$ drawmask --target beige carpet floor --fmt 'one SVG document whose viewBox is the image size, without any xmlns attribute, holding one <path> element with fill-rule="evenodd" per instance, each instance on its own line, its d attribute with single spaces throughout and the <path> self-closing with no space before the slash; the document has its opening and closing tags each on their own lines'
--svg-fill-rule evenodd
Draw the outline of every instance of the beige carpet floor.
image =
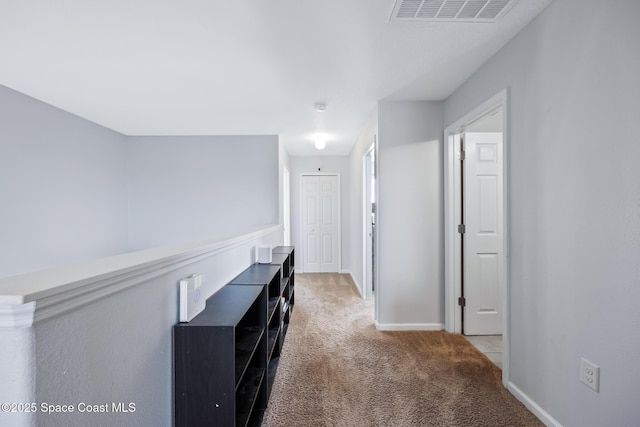
<svg viewBox="0 0 640 427">
<path fill-rule="evenodd" d="M 349 276 L 334 274 L 296 274 L 295 304 L 268 407 L 263 418 L 263 426 L 403 426 L 506 426 L 543 426 L 538 420 L 501 385 L 501 371 L 462 336 L 443 332 L 378 332 L 373 325 L 373 303 L 360 298 Z"/>
</svg>

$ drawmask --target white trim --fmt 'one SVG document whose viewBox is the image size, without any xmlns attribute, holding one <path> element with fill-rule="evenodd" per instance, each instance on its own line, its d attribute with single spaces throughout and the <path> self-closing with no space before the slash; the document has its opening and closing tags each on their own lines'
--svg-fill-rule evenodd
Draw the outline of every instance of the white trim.
<svg viewBox="0 0 640 427">
<path fill-rule="evenodd" d="M 342 222 L 341 201 L 342 194 L 341 183 L 341 174 L 338 172 L 302 172 L 299 174 L 300 200 L 300 207 L 301 213 L 299 216 L 301 234 L 304 229 L 303 224 L 303 216 L 302 212 L 303 194 L 304 189 L 302 183 L 303 176 L 336 176 L 338 181 L 338 193 L 337 198 L 338 208 L 338 242 L 337 249 L 338 263 L 337 272 L 340 272 L 342 268 L 341 258 L 342 246 L 342 235 L 341 226 Z M 304 267 L 304 244 L 301 244 L 300 252 L 300 265 Z M 306 236 L 301 236 L 302 240 Z"/>
<path fill-rule="evenodd" d="M 362 159 L 362 212 L 362 273 L 363 283 L 365 287 L 368 287 L 367 276 L 367 201 L 368 197 L 367 192 L 367 169 L 366 160 L 372 148 L 371 147 L 364 152 Z M 366 294 L 368 289 L 363 288 L 360 292 L 363 299 L 366 299 Z M 370 176 L 369 178 L 368 177 L 370 183 Z"/>
<path fill-rule="evenodd" d="M 339 273 L 342 274 L 348 274 L 351 278 L 358 292 L 358 293 L 362 299 L 365 299 L 363 295 L 362 291 L 359 284 L 355 278 L 351 271 L 347 270 L 343 270 Z"/>
<path fill-rule="evenodd" d="M 229 250 L 250 241 L 281 230 L 281 225 L 270 225 L 247 233 L 230 236 L 224 238 L 165 247 L 157 248 L 89 261 L 72 266 L 47 270 L 8 278 L 0 279 L 0 329 L 9 329 L 24 328 L 74 310 L 126 289 L 133 287 L 176 269 Z"/>
<path fill-rule="evenodd" d="M 416 324 L 409 323 L 387 324 L 382 324 L 375 320 L 374 323 L 377 330 L 390 331 L 411 331 L 409 330 L 418 331 L 440 331 L 444 329 L 444 324 L 440 323 L 414 323 Z"/>
<path fill-rule="evenodd" d="M 373 298 L 373 293 L 370 289 L 368 279 L 369 274 L 367 266 L 368 266 L 367 246 L 369 238 L 368 235 L 368 229 L 370 221 L 370 207 L 367 203 L 369 199 L 371 177 L 370 162 L 368 159 L 371 153 L 373 153 L 375 162 L 377 156 L 376 152 L 375 135 L 374 140 L 369 147 L 364 153 L 362 159 L 362 180 L 363 195 L 362 202 L 362 218 L 363 222 L 362 233 L 362 257 L 363 287 L 361 293 L 363 299 L 367 299 L 370 293 Z M 372 251 L 375 255 L 375 249 L 372 243 Z M 372 268 L 375 272 L 375 268 L 372 261 Z M 372 282 L 376 282 L 372 276 Z M 376 178 L 376 188 L 377 186 L 377 176 Z M 376 222 L 377 220 L 377 211 L 376 213 Z"/>
<path fill-rule="evenodd" d="M 460 251 L 455 241 L 457 237 L 456 226 L 460 220 L 460 209 L 456 209 L 456 196 L 459 185 L 459 172 L 454 162 L 456 154 L 455 139 L 452 133 L 457 131 L 446 128 L 445 133 L 444 167 L 445 185 L 444 197 L 445 201 L 445 281 L 445 329 L 452 333 L 461 333 L 461 308 L 456 304 L 457 298 L 461 293 L 460 277 L 455 273 L 461 269 L 461 262 Z"/>
<path fill-rule="evenodd" d="M 508 244 L 509 230 L 508 226 L 509 194 L 508 178 L 510 139 L 509 129 L 508 90 L 504 89 L 447 127 L 444 132 L 445 148 L 444 152 L 445 204 L 445 330 L 454 333 L 462 332 L 461 321 L 461 307 L 456 303 L 461 295 L 461 288 L 459 279 L 460 263 L 460 246 L 456 230 L 459 207 L 452 195 L 456 195 L 456 168 L 454 140 L 454 134 L 459 133 L 467 126 L 496 108 L 502 108 L 503 114 L 503 251 L 501 259 L 502 267 L 500 273 L 503 286 L 502 298 L 503 320 L 502 381 L 506 388 L 509 378 L 509 336 L 510 332 L 509 299 L 509 269 L 508 260 L 509 248 Z"/>
<path fill-rule="evenodd" d="M 283 207 L 282 205 L 283 213 L 283 242 L 284 246 L 291 246 L 291 188 L 290 171 L 286 166 L 282 166 L 283 172 L 283 179 L 282 187 L 283 195 Z"/>
<path fill-rule="evenodd" d="M 532 399 L 526 394 L 511 382 L 508 382 L 507 389 L 521 402 L 542 422 L 549 427 L 562 427 L 562 425 Z"/>
<path fill-rule="evenodd" d="M 35 300 L 24 304 L 4 304 L 0 305 L 0 329 L 16 329 L 29 327 L 33 326 L 36 304 Z"/>
<path fill-rule="evenodd" d="M 373 294 L 374 302 L 374 318 L 377 323 L 380 318 L 380 311 L 381 287 L 379 270 L 380 272 L 380 232 L 380 196 L 379 192 L 380 172 L 380 148 L 377 134 L 373 134 L 374 151 L 375 192 L 376 213 L 375 211 L 374 245 L 374 263 L 373 267 L 374 271 L 374 290 Z"/>
</svg>

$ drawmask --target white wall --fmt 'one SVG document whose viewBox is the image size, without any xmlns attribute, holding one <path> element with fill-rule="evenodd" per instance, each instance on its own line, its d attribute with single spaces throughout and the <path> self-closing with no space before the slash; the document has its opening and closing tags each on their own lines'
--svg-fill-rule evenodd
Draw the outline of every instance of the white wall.
<svg viewBox="0 0 640 427">
<path fill-rule="evenodd" d="M 0 85 L 0 245 L 0 277 L 15 275 L 38 269 L 121 253 L 127 249 L 125 137 L 119 134 Z"/>
<path fill-rule="evenodd" d="M 279 162 L 287 162 L 286 153 L 279 155 L 277 136 L 145 137 L 127 137 L 4 87 L 0 85 L 0 197 L 3 207 L 0 213 L 0 277 L 4 277 L 155 246 L 240 232 L 254 226 L 278 223 L 280 208 Z"/>
<path fill-rule="evenodd" d="M 371 113 L 361 132 L 350 154 L 349 159 L 350 180 L 349 181 L 349 217 L 350 229 L 349 235 L 344 235 L 343 239 L 348 239 L 349 244 L 351 274 L 362 295 L 364 294 L 365 280 L 363 276 L 363 265 L 364 261 L 363 256 L 363 222 L 364 218 L 363 207 L 363 157 L 373 143 L 378 131 L 378 113 L 377 108 Z"/>
<path fill-rule="evenodd" d="M 279 214 L 278 137 L 142 137 L 128 138 L 0 86 L 0 200 L 0 277 L 127 252 L 127 228 L 131 226 L 132 248 L 243 232 L 254 225 L 277 224 Z M 177 280 L 195 272 L 206 273 L 206 295 L 210 295 L 255 261 L 256 244 L 283 244 L 280 230 L 181 268 L 172 267 L 160 277 L 49 320 L 39 322 L 32 328 L 0 330 L 0 361 L 0 401 L 63 404 L 124 402 L 137 404 L 135 414 L 22 414 L 0 413 L 1 425 L 172 425 L 172 374 L 171 327 L 178 321 Z M 88 268 L 79 263 L 75 268 L 84 273 Z"/>
<path fill-rule="evenodd" d="M 640 50 L 637 45 L 640 40 L 640 3 L 636 0 L 602 1 L 556 0 L 445 102 L 445 125 L 453 122 L 506 86 L 509 90 L 508 174 L 510 320 L 510 381 L 563 426 L 637 425 L 640 418 L 640 373 L 637 360 L 640 353 L 640 285 L 640 140 L 637 125 L 640 114 Z M 583 356 L 601 367 L 601 387 L 599 395 L 579 382 L 579 357 Z"/>
<path fill-rule="evenodd" d="M 168 137 L 128 137 L 129 229 L 130 250 L 135 250 L 178 242 L 196 240 L 243 231 L 249 227 L 279 223 L 279 157 L 277 136 L 174 136 Z"/>
<path fill-rule="evenodd" d="M 22 328 L 20 329 L 0 329 L 0 366 L 0 402 L 5 403 L 30 402 L 35 394 L 35 381 L 36 373 L 33 368 L 35 364 L 35 335 L 32 328 Z M 33 425 L 33 414 L 27 413 L 6 413 L 0 410 L 0 425 L 22 426 Z"/>
<path fill-rule="evenodd" d="M 306 157 L 291 156 L 290 161 L 291 193 L 291 232 L 292 245 L 296 247 L 296 256 L 299 261 L 296 265 L 296 272 L 302 272 L 304 250 L 300 228 L 301 220 L 301 211 L 300 207 L 301 199 L 300 174 L 305 173 L 319 172 L 324 173 L 335 172 L 340 174 L 341 208 L 341 271 L 350 271 L 351 267 L 349 239 L 350 229 L 349 202 L 350 198 L 349 187 L 350 172 L 349 167 L 349 158 L 345 156 L 328 156 Z"/>
<path fill-rule="evenodd" d="M 383 101 L 378 104 L 378 166 L 379 200 L 377 205 L 378 219 L 379 278 L 376 297 L 379 301 L 378 327 L 391 329 L 408 328 L 441 329 L 444 322 L 443 193 L 443 151 L 442 102 L 392 101 Z"/>
</svg>

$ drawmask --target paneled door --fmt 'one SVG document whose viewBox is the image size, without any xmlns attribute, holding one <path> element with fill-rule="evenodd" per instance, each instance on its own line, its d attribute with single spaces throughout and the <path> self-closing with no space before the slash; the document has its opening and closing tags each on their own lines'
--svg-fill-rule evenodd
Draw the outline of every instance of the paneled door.
<svg viewBox="0 0 640 427">
<path fill-rule="evenodd" d="M 303 258 L 303 269 L 304 273 L 323 272 L 339 272 L 340 221 L 339 212 L 339 204 L 340 196 L 338 175 L 310 175 L 302 174 L 301 179 L 301 198 Z"/>
<path fill-rule="evenodd" d="M 466 133 L 462 135 L 465 155 L 463 173 L 463 221 L 465 228 L 463 236 L 463 294 L 465 299 L 464 314 L 464 335 L 497 335 L 502 333 L 502 309 L 501 304 L 504 285 L 501 280 L 502 234 L 503 191 L 502 162 L 502 133 Z"/>
</svg>

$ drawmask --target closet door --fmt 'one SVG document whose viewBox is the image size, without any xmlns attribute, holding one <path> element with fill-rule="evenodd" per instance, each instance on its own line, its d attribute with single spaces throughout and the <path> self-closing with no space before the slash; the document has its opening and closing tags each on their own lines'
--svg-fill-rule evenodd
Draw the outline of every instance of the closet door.
<svg viewBox="0 0 640 427">
<path fill-rule="evenodd" d="M 339 179 L 338 175 L 302 175 L 301 181 L 302 197 L 302 233 L 304 258 L 303 263 L 303 271 L 307 273 L 320 272 L 338 272 L 339 268 Z"/>
</svg>

